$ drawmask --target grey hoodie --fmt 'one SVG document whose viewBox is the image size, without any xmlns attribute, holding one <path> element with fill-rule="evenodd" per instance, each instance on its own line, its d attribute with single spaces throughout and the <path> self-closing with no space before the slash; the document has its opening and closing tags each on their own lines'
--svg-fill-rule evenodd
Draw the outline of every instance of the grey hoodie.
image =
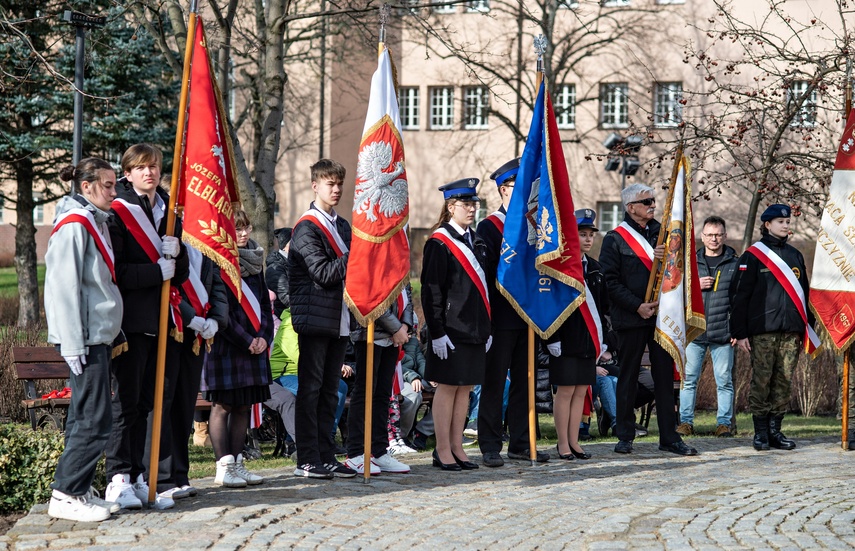
<svg viewBox="0 0 855 551">
<path fill-rule="evenodd" d="M 46 270 L 44 295 L 46 316 L 48 325 L 48 343 L 60 345 L 61 356 L 76 356 L 88 354 L 88 345 L 111 344 L 120 331 L 123 312 L 123 305 L 120 291 L 112 279 L 110 271 L 93 238 L 81 223 L 69 223 L 64 225 L 50 237 L 45 258 Z M 59 201 L 56 210 L 57 217 L 75 208 L 84 208 L 92 213 L 100 231 L 109 247 L 111 242 L 106 222 L 110 216 L 78 195 L 74 197 L 66 196 Z"/>
</svg>

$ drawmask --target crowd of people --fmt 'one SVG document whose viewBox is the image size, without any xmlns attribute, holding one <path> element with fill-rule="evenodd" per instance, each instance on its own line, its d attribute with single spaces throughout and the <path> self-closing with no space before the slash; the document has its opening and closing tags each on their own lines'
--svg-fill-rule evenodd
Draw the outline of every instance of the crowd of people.
<svg viewBox="0 0 855 551">
<path fill-rule="evenodd" d="M 496 286 L 505 217 L 519 168 L 519 158 L 507 162 L 491 175 L 503 204 L 475 227 L 478 178 L 465 178 L 440 186 L 443 206 L 424 246 L 421 279 L 421 321 L 414 312 L 412 289 L 407 285 L 376 322 L 371 366 L 365 328 L 356 322 L 343 300 L 351 237 L 350 224 L 335 211 L 344 191 L 345 167 L 324 158 L 310 167 L 314 201 L 292 227 L 275 230 L 278 248 L 265 258 L 263 248 L 251 239 L 252 226 L 245 212 L 234 211 L 242 290 L 261 307 L 257 321 L 224 281 L 217 265 L 183 240 L 180 219 L 172 236 L 167 234 L 168 193 L 160 187 L 162 152 L 148 144 L 136 144 L 124 153 L 120 180 L 108 162 L 90 157 L 60 172 L 75 192 L 60 201 L 46 256 L 45 302 L 50 341 L 70 366 L 72 395 L 66 429 L 66 446 L 57 468 L 48 514 L 78 521 L 102 521 L 120 509 L 171 508 L 175 500 L 197 494 L 189 479 L 188 441 L 195 425 L 199 444 L 209 439 L 216 464 L 215 483 L 231 489 L 264 482 L 246 467 L 244 447 L 253 404 L 263 403 L 280 415 L 296 456 L 295 476 L 323 479 L 411 471 L 400 459 L 436 436 L 432 465 L 446 472 L 503 466 L 503 446 L 509 459 L 549 461 L 550 453 L 530 449 L 527 389 L 527 325 Z M 548 361 L 559 461 L 591 459 L 583 448 L 592 396 L 600 405 L 600 432 L 618 436 L 615 453 L 631 453 L 638 430 L 635 414 L 640 392 L 649 392 L 656 404 L 660 449 L 680 455 L 698 454 L 681 437 L 692 434 L 695 392 L 706 352 L 710 350 L 718 391 L 717 437 L 732 436 L 734 346 L 751 354 L 753 370 L 750 400 L 756 450 L 793 449 L 796 445 L 781 432 L 793 368 L 806 328 L 814 323 L 806 304 L 809 287 L 802 255 L 787 242 L 791 209 L 773 204 L 761 215 L 761 240 L 740 257 L 727 245 L 725 220 L 710 216 L 702 226 L 703 248 L 696 253 L 707 316 L 707 332 L 690 345 L 678 415 L 674 407 L 674 361 L 654 339 L 657 302 L 644 297 L 653 259 L 662 257 L 653 188 L 634 183 L 623 190 L 624 222 L 604 235 L 599 260 L 590 255 L 597 231 L 595 211 L 581 208 L 576 215 L 589 316 L 577 309 L 541 347 Z M 158 473 L 148 473 L 161 289 L 166 280 L 172 285 Z M 103 500 L 92 487 L 96 463 L 105 452 L 108 484 Z M 482 461 L 476 463 L 464 448 L 464 432 L 477 435 Z M 199 390 L 212 405 L 207 423 L 193 416 Z M 364 444 L 367 381 L 371 380 L 370 450 Z M 430 412 L 417 422 L 416 414 L 427 390 L 434 392 Z M 477 420 L 470 407 L 474 387 L 480 387 Z M 338 426 L 346 427 L 343 447 L 336 443 Z M 346 423 L 341 422 L 347 395 L 351 398 Z M 650 370 L 640 368 L 645 350 L 649 353 Z M 149 484 L 156 485 L 156 501 L 149 503 Z"/>
</svg>

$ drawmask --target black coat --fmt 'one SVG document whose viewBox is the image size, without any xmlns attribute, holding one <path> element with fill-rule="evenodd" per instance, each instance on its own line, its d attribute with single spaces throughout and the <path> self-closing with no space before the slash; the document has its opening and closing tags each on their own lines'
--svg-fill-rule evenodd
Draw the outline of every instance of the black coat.
<svg viewBox="0 0 855 551">
<path fill-rule="evenodd" d="M 491 333 L 491 324 L 489 315 L 477 287 L 453 254 L 443 243 L 436 239 L 430 237 L 424 245 L 423 266 L 421 276 L 422 289 L 421 294 L 422 305 L 430 339 L 437 339 L 447 334 L 452 343 L 485 344 Z M 471 232 L 473 236 L 474 252 L 482 269 L 486 263 L 487 251 L 483 240 L 476 233 Z M 464 243 L 463 237 L 449 224 L 442 225 L 454 239 Z"/>
<path fill-rule="evenodd" d="M 290 307 L 289 290 L 288 262 L 286 257 L 277 250 L 268 255 L 266 263 L 266 283 L 268 288 L 274 292 L 276 296 L 273 302 L 273 307 L 274 313 L 277 318 L 281 316 L 282 312 Z"/>
<path fill-rule="evenodd" d="M 725 245 L 722 259 L 715 269 L 711 269 L 707 263 L 703 248 L 697 251 L 698 277 L 713 276 L 717 282 L 712 289 L 702 290 L 706 322 L 706 331 L 692 342 L 699 344 L 725 344 L 730 342 L 730 308 L 729 291 L 738 263 L 738 258 L 734 249 Z"/>
<path fill-rule="evenodd" d="M 734 338 L 740 339 L 766 333 L 779 333 L 790 332 L 804 334 L 805 325 L 792 300 L 772 273 L 752 253 L 746 252 L 739 259 L 739 268 L 730 289 L 731 323 L 731 332 Z M 766 235 L 760 240 L 780 257 L 798 276 L 806 301 L 809 302 L 809 285 L 803 256 L 798 250 L 786 243 L 786 240 Z M 807 311 L 808 323 L 813 326 L 815 319 L 809 307 Z"/>
<path fill-rule="evenodd" d="M 614 229 L 605 234 L 599 259 L 608 291 L 612 326 L 616 330 L 628 329 L 654 325 L 656 320 L 655 315 L 645 320 L 636 312 L 644 301 L 650 272 L 621 236 Z M 652 247 L 656 246 L 661 223 L 653 219 L 643 229 L 626 214 L 624 220 L 645 238 Z"/>
<path fill-rule="evenodd" d="M 115 257 L 115 269 L 117 282 L 123 298 L 124 310 L 122 328 L 125 333 L 144 333 L 154 335 L 158 333 L 161 288 L 163 281 L 161 269 L 157 263 L 151 261 L 146 253 L 117 214 L 113 210 L 109 222 L 109 230 Z M 118 183 L 116 197 L 143 208 L 153 226 L 154 221 L 148 200 L 138 196 L 129 183 Z M 187 279 L 189 272 L 189 260 L 185 247 L 182 242 L 180 252 L 176 259 L 176 270 L 171 284 L 178 286 Z M 166 232 L 167 216 L 164 215 L 156 231 L 162 238 Z M 180 239 L 182 232 L 181 220 L 176 219 L 174 235 Z M 157 187 L 156 191 L 167 206 L 169 202 L 168 193 Z"/>
<path fill-rule="evenodd" d="M 503 237 L 503 235 L 491 220 L 484 219 L 478 224 L 476 232 L 486 245 L 486 264 L 484 268 L 487 282 L 492 313 L 492 322 L 493 330 L 527 330 L 527 324 L 517 313 L 505 297 L 501 293 L 496 286 L 497 272 Z M 502 206 L 499 210 L 504 213 L 506 209 Z"/>
<path fill-rule="evenodd" d="M 203 256 L 200 273 L 200 279 L 208 294 L 208 301 L 210 308 L 206 315 L 200 316 L 209 319 L 214 319 L 218 325 L 218 331 L 227 328 L 229 321 L 229 301 L 226 293 L 230 293 L 222 280 L 220 268 L 207 256 Z M 186 298 L 186 294 L 182 286 L 180 290 L 183 299 L 179 307 L 186 332 L 188 325 L 196 315 L 195 309 Z"/>
<path fill-rule="evenodd" d="M 293 231 L 288 261 L 288 268 L 290 308 L 293 327 L 298 334 L 331 337 L 339 337 L 343 299 L 344 284 L 349 253 L 339 257 L 320 228 L 312 221 L 302 221 L 297 224 Z M 339 215 L 336 219 L 336 227 L 339 235 L 349 248 L 351 240 L 351 228 L 349 223 Z"/>
</svg>

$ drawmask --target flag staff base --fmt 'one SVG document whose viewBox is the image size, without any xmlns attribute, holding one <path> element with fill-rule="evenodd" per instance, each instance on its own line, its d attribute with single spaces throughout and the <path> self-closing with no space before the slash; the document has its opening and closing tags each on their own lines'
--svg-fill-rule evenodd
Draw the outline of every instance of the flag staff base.
<svg viewBox="0 0 855 551">
<path fill-rule="evenodd" d="M 842 382 L 842 450 L 849 450 L 848 431 L 849 433 L 849 399 L 850 367 L 850 349 L 847 349 L 844 353 L 843 373 Z"/>
<path fill-rule="evenodd" d="M 529 425 L 530 463 L 532 467 L 536 464 L 537 451 L 536 446 L 536 429 L 535 396 L 535 336 L 533 328 L 529 326 L 528 331 L 528 405 L 529 409 L 528 414 Z"/>
</svg>

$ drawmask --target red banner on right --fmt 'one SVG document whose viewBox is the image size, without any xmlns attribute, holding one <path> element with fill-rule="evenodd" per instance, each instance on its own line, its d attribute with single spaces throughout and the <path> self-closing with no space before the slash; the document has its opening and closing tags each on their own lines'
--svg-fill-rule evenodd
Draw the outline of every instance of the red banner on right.
<svg viewBox="0 0 855 551">
<path fill-rule="evenodd" d="M 849 114 L 846 126 L 839 147 L 827 203 L 822 216 L 821 227 L 818 235 L 811 281 L 810 306 L 817 317 L 818 331 L 825 341 L 830 342 L 839 353 L 848 349 L 855 337 L 855 108 Z"/>
</svg>

